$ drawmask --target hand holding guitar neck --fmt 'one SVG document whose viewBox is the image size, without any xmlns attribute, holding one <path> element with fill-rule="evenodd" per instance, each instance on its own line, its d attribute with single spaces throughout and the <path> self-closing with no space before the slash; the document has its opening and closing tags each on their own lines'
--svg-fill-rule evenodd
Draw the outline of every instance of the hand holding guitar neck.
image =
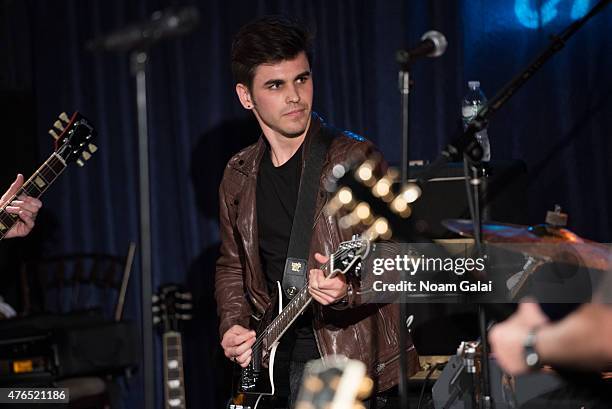
<svg viewBox="0 0 612 409">
<path fill-rule="evenodd" d="M 55 150 L 50 156 L 28 180 L 24 182 L 22 175 L 18 175 L 16 180 L 0 200 L 0 239 L 27 235 L 31 230 L 41 203 L 38 199 L 72 161 L 82 166 L 98 148 L 94 143 L 96 132 L 85 117 L 76 112 L 70 117 L 65 113 L 60 114 L 49 133 L 55 140 Z"/>
<path fill-rule="evenodd" d="M 5 209 L 7 213 L 18 216 L 19 218 L 10 230 L 6 233 L 5 238 L 22 237 L 28 235 L 34 226 L 36 217 L 40 208 L 42 207 L 42 202 L 35 198 L 23 194 L 18 196 L 17 194 L 24 182 L 24 178 L 22 174 L 18 174 L 15 180 L 11 185 L 9 189 L 4 193 L 0 199 L 0 207 Z"/>
<path fill-rule="evenodd" d="M 345 276 L 341 274 L 327 277 L 322 269 L 311 269 L 309 275 L 308 286 L 308 290 L 313 299 L 323 305 L 329 305 L 339 301 L 347 295 L 348 287 Z M 315 253 L 315 260 L 323 265 L 327 263 L 330 257 Z"/>
</svg>

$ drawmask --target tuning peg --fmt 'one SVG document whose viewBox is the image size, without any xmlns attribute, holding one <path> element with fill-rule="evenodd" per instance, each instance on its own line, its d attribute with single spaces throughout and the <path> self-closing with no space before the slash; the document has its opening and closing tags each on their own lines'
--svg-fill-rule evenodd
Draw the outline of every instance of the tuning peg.
<svg viewBox="0 0 612 409">
<path fill-rule="evenodd" d="M 372 379 L 368 377 L 364 377 L 361 382 L 358 389 L 357 393 L 357 397 L 359 400 L 363 400 L 369 397 L 372 391 L 373 387 L 373 381 Z"/>
<path fill-rule="evenodd" d="M 311 393 L 315 394 L 319 392 L 323 389 L 325 385 L 323 381 L 319 378 L 318 377 L 313 375 L 309 375 L 303 382 L 303 388 L 307 391 Z"/>
<path fill-rule="evenodd" d="M 59 135 L 54 131 L 56 130 L 51 129 L 47 132 L 56 140 L 60 139 L 59 138 Z"/>
<path fill-rule="evenodd" d="M 94 153 L 98 150 L 97 146 L 91 143 L 88 146 L 88 148 L 89 152 L 93 154 Z"/>
<path fill-rule="evenodd" d="M 54 124 L 54 127 L 61 132 L 65 131 L 64 130 L 64 126 L 61 121 L 57 120 Z"/>
<path fill-rule="evenodd" d="M 59 119 L 65 123 L 69 123 L 69 119 L 66 113 L 64 112 L 63 112 L 59 115 Z"/>
<path fill-rule="evenodd" d="M 85 165 L 83 161 L 80 159 L 79 159 L 75 162 L 81 167 L 83 167 Z"/>
<path fill-rule="evenodd" d="M 383 217 L 379 217 L 379 218 L 375 220 L 369 228 L 365 231 L 363 235 L 369 239 L 374 240 L 378 238 L 387 239 L 391 238 L 393 233 L 391 229 L 387 220 Z"/>
<path fill-rule="evenodd" d="M 193 316 L 190 314 L 179 314 L 175 315 L 181 320 L 186 320 L 184 321 L 191 320 Z"/>
<path fill-rule="evenodd" d="M 400 215 L 400 217 L 405 218 L 411 217 L 412 209 L 408 203 L 403 195 L 399 195 L 390 203 L 391 210 Z"/>
<path fill-rule="evenodd" d="M 408 183 L 403 187 L 401 195 L 403 196 L 407 203 L 413 203 L 418 199 L 419 199 L 422 194 L 422 191 L 420 187 L 415 183 Z"/>
<path fill-rule="evenodd" d="M 156 316 L 154 316 L 153 319 L 153 324 L 157 324 L 161 322 L 160 318 Z"/>
<path fill-rule="evenodd" d="M 180 292 L 182 293 L 177 293 L 177 298 L 179 298 L 185 300 L 192 300 L 192 294 L 189 292 Z"/>
<path fill-rule="evenodd" d="M 176 306 L 177 308 L 185 310 L 188 310 L 193 308 L 193 305 L 190 303 L 177 303 Z"/>
<path fill-rule="evenodd" d="M 88 152 L 87 151 L 83 151 L 82 156 L 83 159 L 87 161 L 88 160 L 90 159 L 92 155 Z"/>
<path fill-rule="evenodd" d="M 355 173 L 355 177 L 363 184 L 368 187 L 372 187 L 377 181 L 373 174 L 375 166 L 375 162 L 371 160 L 367 160 L 361 164 Z"/>
<path fill-rule="evenodd" d="M 153 295 L 152 296 L 152 302 L 155 303 L 159 301 L 159 296 L 155 294 Z"/>
</svg>

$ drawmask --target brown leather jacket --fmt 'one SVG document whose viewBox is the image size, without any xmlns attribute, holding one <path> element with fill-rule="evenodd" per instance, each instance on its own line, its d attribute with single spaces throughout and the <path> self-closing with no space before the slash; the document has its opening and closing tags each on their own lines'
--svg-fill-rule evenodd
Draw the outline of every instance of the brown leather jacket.
<svg viewBox="0 0 612 409">
<path fill-rule="evenodd" d="M 271 302 L 260 260 L 257 228 L 256 195 L 256 179 L 260 161 L 266 149 L 266 144 L 262 137 L 257 143 L 246 148 L 231 158 L 226 167 L 219 191 L 220 203 L 221 255 L 216 264 L 215 289 L 221 336 L 234 324 L 249 328 L 250 315 L 260 316 Z M 398 332 L 399 304 L 370 304 L 358 305 L 355 297 L 349 297 L 349 303 L 342 308 L 325 306 L 314 303 L 314 333 L 321 355 L 340 354 L 366 363 L 370 374 L 376 381 L 376 390 L 383 391 L 397 384 L 399 373 L 399 336 Z M 342 231 L 338 226 L 337 218 L 322 211 L 329 195 L 320 187 L 317 199 L 309 262 L 309 269 L 317 265 L 313 257 L 314 253 L 331 254 L 335 251 L 340 242 L 351 239 L 351 232 Z M 333 131 L 335 135 L 324 163 L 321 181 L 330 173 L 333 165 L 345 161 L 350 155 L 357 154 L 364 156 L 373 150 L 373 145 L 364 139 L 346 132 Z M 314 114 L 304 143 L 308 144 L 312 135 L 326 125 Z M 409 350 L 409 376 L 418 371 L 418 357 L 414 348 L 411 344 Z"/>
</svg>

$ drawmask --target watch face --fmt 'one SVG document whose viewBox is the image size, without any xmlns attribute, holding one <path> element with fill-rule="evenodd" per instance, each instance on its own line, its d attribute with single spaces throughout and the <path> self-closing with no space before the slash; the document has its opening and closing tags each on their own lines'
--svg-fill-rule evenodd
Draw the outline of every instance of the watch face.
<svg viewBox="0 0 612 409">
<path fill-rule="evenodd" d="M 525 360 L 526 358 L 526 364 L 530 367 L 531 367 L 535 366 L 538 362 L 539 358 L 537 353 L 533 352 L 527 354 Z"/>
</svg>

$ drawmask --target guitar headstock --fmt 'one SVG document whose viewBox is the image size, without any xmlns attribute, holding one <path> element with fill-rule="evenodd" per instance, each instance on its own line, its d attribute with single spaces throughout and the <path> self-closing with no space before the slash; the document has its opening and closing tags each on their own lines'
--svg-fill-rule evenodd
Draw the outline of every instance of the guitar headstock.
<svg viewBox="0 0 612 409">
<path fill-rule="evenodd" d="M 384 175 L 377 175 L 374 170 L 379 167 L 378 161 L 383 159 L 379 156 L 374 156 L 363 161 L 338 164 L 334 169 L 333 174 L 327 182 L 326 187 L 328 191 L 334 194 L 326 207 L 326 213 L 333 215 L 342 215 L 339 219 L 339 226 L 343 229 L 353 229 L 357 228 L 363 230 L 362 236 L 372 241 L 379 238 L 387 240 L 394 236 L 399 237 L 409 234 L 409 225 L 407 221 L 412 213 L 412 205 L 419 197 L 421 193 L 419 186 L 414 183 L 400 184 L 398 170 L 394 168 L 389 168 Z"/>
<path fill-rule="evenodd" d="M 192 296 L 190 292 L 182 291 L 180 287 L 173 284 L 162 286 L 157 294 L 153 296 L 152 303 L 153 319 L 153 323 L 159 326 L 163 333 L 174 331 L 179 331 L 179 322 L 192 319 Z"/>
<path fill-rule="evenodd" d="M 329 356 L 321 360 L 311 361 L 306 367 L 295 409 L 347 409 L 364 408 L 360 401 L 370 396 L 374 382 L 367 377 L 365 364 L 356 360 L 350 360 L 343 356 Z"/>
<path fill-rule="evenodd" d="M 337 250 L 333 255 L 333 270 L 342 274 L 346 274 L 349 270 L 353 270 L 355 275 L 359 276 L 361 265 L 361 261 L 367 257 L 371 249 L 371 240 L 359 238 L 359 236 L 355 235 L 352 240 L 340 243 Z"/>
<path fill-rule="evenodd" d="M 55 139 L 55 152 L 63 159 L 66 164 L 75 162 L 80 166 L 84 166 L 85 161 L 89 160 L 93 154 L 98 150 L 95 144 L 96 131 L 87 119 L 77 112 L 70 117 L 65 113 L 60 114 L 48 133 Z"/>
</svg>

